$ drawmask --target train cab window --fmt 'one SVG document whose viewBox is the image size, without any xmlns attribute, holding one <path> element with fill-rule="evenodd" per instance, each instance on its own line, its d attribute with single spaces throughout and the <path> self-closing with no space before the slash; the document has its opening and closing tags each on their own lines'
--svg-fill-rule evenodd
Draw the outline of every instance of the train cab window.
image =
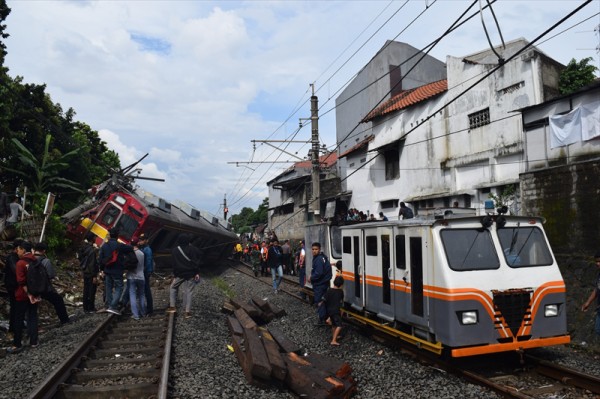
<svg viewBox="0 0 600 399">
<path fill-rule="evenodd" d="M 377 244 L 377 236 L 367 236 L 366 239 L 366 255 L 369 256 L 376 256 L 378 255 Z"/>
<path fill-rule="evenodd" d="M 351 241 L 351 237 L 343 237 L 342 245 L 343 253 L 349 254 L 352 253 Z"/>
<path fill-rule="evenodd" d="M 342 233 L 339 227 L 340 226 L 331 226 L 330 230 L 331 240 L 332 253 L 331 255 L 335 258 L 341 258 L 342 253 L 341 242 L 341 237 Z"/>
<path fill-rule="evenodd" d="M 127 214 L 123 214 L 117 223 L 117 227 L 120 231 L 120 236 L 126 239 L 131 239 L 134 233 L 137 229 L 139 225 L 137 221 Z"/>
<path fill-rule="evenodd" d="M 545 266 L 553 264 L 552 255 L 547 245 L 542 232 L 538 227 L 525 227 L 503 228 L 497 230 L 498 237 L 503 250 L 504 257 L 508 266 L 516 268 L 522 267 L 539 266 Z"/>
<path fill-rule="evenodd" d="M 112 227 L 112 226 L 118 217 L 120 213 L 120 209 L 114 206 L 115 205 L 108 204 L 104 211 L 102 215 L 99 219 L 101 223 L 104 227 L 108 228 Z"/>
<path fill-rule="evenodd" d="M 396 268 L 402 269 L 406 269 L 406 253 L 405 242 L 406 240 L 405 235 L 395 235 L 395 246 Z"/>
<path fill-rule="evenodd" d="M 440 234 L 449 266 L 452 270 L 459 271 L 496 269 L 500 266 L 499 259 L 494 247 L 489 230 L 485 229 L 442 229 Z"/>
</svg>

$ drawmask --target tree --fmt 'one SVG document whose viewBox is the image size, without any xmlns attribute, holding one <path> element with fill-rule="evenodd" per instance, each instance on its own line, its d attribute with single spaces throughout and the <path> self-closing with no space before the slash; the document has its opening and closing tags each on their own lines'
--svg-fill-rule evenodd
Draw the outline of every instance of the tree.
<svg viewBox="0 0 600 399">
<path fill-rule="evenodd" d="M 265 198 L 256 211 L 252 210 L 252 208 L 246 207 L 242 208 L 239 214 L 234 215 L 231 217 L 231 221 L 234 231 L 239 234 L 252 232 L 252 228 L 260 224 L 266 224 L 268 221 L 268 198 Z"/>
<path fill-rule="evenodd" d="M 591 57 L 582 59 L 578 62 L 573 58 L 564 70 L 560 72 L 559 81 L 559 90 L 562 95 L 570 94 L 584 87 L 596 79 L 595 73 L 598 69 L 596 66 L 588 64 L 594 59 Z"/>
<path fill-rule="evenodd" d="M 80 192 L 82 191 L 77 182 L 60 177 L 60 171 L 69 167 L 69 160 L 80 151 L 77 149 L 65 154 L 51 154 L 49 148 L 52 135 L 46 135 L 43 157 L 39 160 L 18 140 L 14 138 L 12 140 L 17 152 L 18 159 L 19 159 L 23 168 L 17 169 L 12 169 L 6 168 L 6 170 L 22 177 L 24 183 L 31 189 L 33 194 L 42 195 L 48 191 L 68 189 Z"/>
</svg>

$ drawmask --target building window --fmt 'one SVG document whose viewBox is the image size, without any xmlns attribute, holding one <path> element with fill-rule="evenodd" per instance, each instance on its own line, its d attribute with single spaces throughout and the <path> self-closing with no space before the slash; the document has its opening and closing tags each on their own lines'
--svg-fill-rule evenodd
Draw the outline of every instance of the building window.
<svg viewBox="0 0 600 399">
<path fill-rule="evenodd" d="M 485 109 L 468 115 L 469 121 L 469 129 L 475 129 L 475 128 L 490 124 L 490 119 L 489 108 Z"/>
<path fill-rule="evenodd" d="M 399 201 L 398 199 L 395 199 L 391 200 L 381 201 L 380 204 L 382 209 L 388 209 L 397 208 L 399 203 Z"/>
<path fill-rule="evenodd" d="M 400 178 L 399 167 L 399 151 L 396 149 L 391 149 L 384 152 L 385 166 L 385 180 L 392 180 Z"/>
</svg>

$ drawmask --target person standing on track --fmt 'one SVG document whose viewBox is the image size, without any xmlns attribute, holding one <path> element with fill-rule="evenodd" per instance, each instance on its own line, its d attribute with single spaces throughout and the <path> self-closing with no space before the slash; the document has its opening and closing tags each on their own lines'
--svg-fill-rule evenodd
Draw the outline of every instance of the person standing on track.
<svg viewBox="0 0 600 399">
<path fill-rule="evenodd" d="M 70 322 L 70 318 L 67 312 L 63 297 L 58 293 L 52 284 L 52 280 L 56 277 L 56 273 L 50 259 L 46 256 L 47 244 L 43 242 L 40 242 L 34 245 L 34 254 L 36 258 L 41 259 L 42 263 L 46 269 L 50 283 L 51 290 L 49 292 L 41 294 L 41 298 L 46 300 L 52 304 L 59 319 L 61 324 L 65 324 Z"/>
<path fill-rule="evenodd" d="M 153 312 L 153 300 L 151 288 L 150 283 L 150 277 L 154 270 L 154 264 L 153 253 L 148 243 L 148 238 L 145 233 L 140 233 L 138 240 L 138 244 L 140 249 L 144 255 L 144 279 L 145 283 L 144 290 L 146 302 L 146 313 L 149 317 Z"/>
<path fill-rule="evenodd" d="M 121 314 L 118 307 L 119 302 L 123 293 L 123 279 L 124 267 L 118 254 L 123 245 L 118 242 L 119 230 L 114 228 L 109 231 L 109 240 L 102 245 L 100 249 L 99 259 L 101 272 L 100 277 L 104 276 L 105 282 L 105 308 L 98 311 L 101 312 L 107 312 L 119 315 Z"/>
<path fill-rule="evenodd" d="M 97 248 L 94 242 L 95 240 L 95 235 L 91 232 L 87 234 L 82 246 L 77 253 L 77 257 L 80 263 L 80 268 L 83 275 L 83 309 L 85 313 L 91 313 L 96 312 L 95 303 L 95 299 L 97 287 L 97 277 L 99 270 L 97 256 Z"/>
<path fill-rule="evenodd" d="M 179 238 L 178 246 L 174 247 L 171 251 L 173 262 L 173 268 L 174 278 L 170 286 L 169 306 L 167 313 L 176 313 L 176 305 L 179 287 L 181 286 L 183 291 L 183 305 L 185 313 L 185 319 L 192 318 L 191 307 L 193 290 L 200 281 L 199 267 L 201 253 L 196 247 L 191 244 L 189 235 L 183 233 Z"/>
<path fill-rule="evenodd" d="M 274 239 L 271 243 L 272 245 L 269 247 L 268 252 L 267 264 L 271 271 L 273 282 L 273 287 L 274 293 L 277 293 L 283 277 L 283 268 L 282 264 L 283 256 L 282 248 L 279 244 L 278 240 Z"/>
<path fill-rule="evenodd" d="M 291 248 L 289 244 L 289 240 L 285 240 L 283 245 L 281 246 L 282 252 L 282 261 L 283 269 L 284 273 L 291 275 L 293 275 L 292 269 L 290 265 L 291 252 Z"/>
<path fill-rule="evenodd" d="M 305 257 L 306 253 L 305 252 L 305 244 L 303 239 L 300 243 L 300 247 L 298 251 L 297 258 L 297 270 L 300 288 L 300 295 L 304 301 L 306 299 L 306 294 L 304 291 L 306 280 Z"/>
<path fill-rule="evenodd" d="M 327 317 L 326 307 L 324 306 L 323 297 L 325 293 L 330 285 L 330 281 L 332 277 L 332 268 L 328 259 L 321 250 L 321 244 L 318 242 L 314 242 L 311 246 L 312 254 L 313 258 L 311 274 L 308 281 L 313 285 L 314 303 L 317 307 L 318 321 L 318 325 L 325 325 L 325 321 Z"/>
</svg>

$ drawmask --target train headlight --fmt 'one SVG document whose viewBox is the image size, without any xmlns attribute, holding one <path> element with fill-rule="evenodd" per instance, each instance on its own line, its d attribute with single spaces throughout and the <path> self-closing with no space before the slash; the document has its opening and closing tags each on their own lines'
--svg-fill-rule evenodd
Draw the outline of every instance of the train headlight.
<svg viewBox="0 0 600 399">
<path fill-rule="evenodd" d="M 544 313 L 545 317 L 554 317 L 558 316 L 558 304 L 548 304 L 550 305 L 545 305 L 544 309 Z"/>
<path fill-rule="evenodd" d="M 478 320 L 478 318 L 477 311 L 463 311 L 465 312 L 461 312 L 461 324 L 464 325 L 469 325 L 476 324 Z"/>
</svg>

